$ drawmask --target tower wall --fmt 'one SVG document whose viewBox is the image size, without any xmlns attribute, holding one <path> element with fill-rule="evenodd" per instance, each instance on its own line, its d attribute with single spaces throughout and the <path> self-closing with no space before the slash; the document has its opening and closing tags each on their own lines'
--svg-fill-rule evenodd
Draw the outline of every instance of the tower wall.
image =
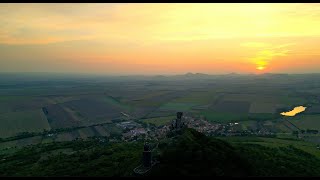
<svg viewBox="0 0 320 180">
<path fill-rule="evenodd" d="M 151 167 L 151 151 L 144 151 L 143 154 L 143 166 L 146 167 Z"/>
</svg>

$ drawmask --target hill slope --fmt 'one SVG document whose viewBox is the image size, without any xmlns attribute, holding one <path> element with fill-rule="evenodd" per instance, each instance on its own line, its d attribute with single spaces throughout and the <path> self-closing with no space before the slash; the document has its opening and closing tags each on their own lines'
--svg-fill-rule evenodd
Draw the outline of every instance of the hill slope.
<svg viewBox="0 0 320 180">
<path fill-rule="evenodd" d="M 320 176 L 320 159 L 313 155 L 290 145 L 285 145 L 268 147 L 263 145 L 246 143 L 230 144 L 226 141 L 207 136 L 192 129 L 184 129 L 177 134 L 173 134 L 159 143 L 157 151 L 160 153 L 153 155 L 161 162 L 156 166 L 154 166 L 149 175 L 152 176 Z M 23 149 L 10 149 L 0 151 L 0 176 L 133 176 L 133 169 L 139 165 L 144 142 L 126 142 L 114 143 L 92 139 L 87 141 L 76 140 L 78 141 L 43 144 L 26 147 Z M 269 138 L 276 142 L 276 138 Z"/>
<path fill-rule="evenodd" d="M 159 175 L 164 176 L 168 175 L 185 176 L 200 176 L 198 175 L 207 176 L 247 176 L 252 174 L 252 168 L 246 159 L 240 156 L 240 154 L 236 152 L 234 147 L 224 141 L 213 138 L 210 138 L 192 129 L 185 129 L 180 132 L 180 134 L 169 141 L 158 144 L 161 150 L 161 154 L 159 159 L 161 163 L 153 169 L 151 175 Z"/>
<path fill-rule="evenodd" d="M 192 129 L 184 129 L 180 134 L 173 139 L 159 145 L 161 152 L 160 158 L 161 164 L 154 168 L 151 175 L 162 176 L 170 175 L 183 176 L 320 176 L 320 161 L 317 157 L 291 145 L 285 146 L 281 145 L 273 147 L 268 147 L 257 144 L 235 144 L 231 145 L 225 141 L 216 139 L 212 137 L 208 137 Z"/>
</svg>

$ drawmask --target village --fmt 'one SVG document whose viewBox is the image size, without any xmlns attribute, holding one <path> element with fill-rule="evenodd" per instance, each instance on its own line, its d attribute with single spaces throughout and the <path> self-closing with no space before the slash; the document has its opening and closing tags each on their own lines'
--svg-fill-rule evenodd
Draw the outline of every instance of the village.
<svg viewBox="0 0 320 180">
<path fill-rule="evenodd" d="M 246 130 L 244 131 L 239 129 L 240 124 L 236 122 L 232 123 L 216 123 L 210 122 L 206 120 L 202 117 L 195 117 L 188 115 L 184 115 L 181 119 L 183 125 L 189 128 L 195 129 L 197 131 L 209 136 L 267 136 L 271 136 L 275 134 L 264 127 L 260 128 L 255 131 L 251 130 Z M 151 139 L 161 139 L 165 137 L 167 133 L 171 130 L 172 123 L 173 123 L 177 120 L 173 119 L 171 124 L 167 124 L 162 126 L 156 127 L 145 127 L 141 124 L 134 121 L 126 121 L 118 123 L 117 126 L 123 128 L 122 141 L 134 141 L 141 140 L 146 138 Z"/>
</svg>

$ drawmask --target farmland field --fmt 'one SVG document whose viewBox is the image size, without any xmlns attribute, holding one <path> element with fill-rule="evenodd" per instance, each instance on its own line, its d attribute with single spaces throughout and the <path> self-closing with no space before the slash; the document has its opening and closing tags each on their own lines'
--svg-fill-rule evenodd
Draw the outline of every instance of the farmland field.
<svg viewBox="0 0 320 180">
<path fill-rule="evenodd" d="M 183 111 L 185 112 L 191 110 L 191 108 L 196 104 L 192 103 L 178 103 L 170 102 L 165 104 L 164 104 L 158 108 L 152 109 L 154 110 L 150 112 L 144 117 L 147 118 L 155 118 L 169 116 L 176 113 L 178 111 Z"/>
<path fill-rule="evenodd" d="M 172 110 L 165 110 L 155 109 L 155 110 L 149 113 L 145 116 L 142 118 L 157 118 L 162 117 L 171 116 L 171 115 L 176 113 L 176 111 Z"/>
<path fill-rule="evenodd" d="M 43 98 L 50 104 L 57 104 L 66 102 L 74 100 L 78 100 L 79 98 L 80 97 L 65 96 L 53 96 L 55 97 L 51 97 Z"/>
<path fill-rule="evenodd" d="M 121 109 L 109 104 L 101 102 L 96 100 L 90 99 L 83 99 L 79 100 L 76 100 L 63 103 L 63 105 L 77 112 L 86 119 L 90 120 L 84 124 L 102 123 L 106 121 L 104 120 L 110 120 L 118 118 L 121 116 L 120 111 L 121 113 Z"/>
<path fill-rule="evenodd" d="M 318 144 L 320 144 L 320 135 L 318 134 L 307 134 L 309 135 L 305 135 L 304 138 L 306 141 L 312 142 Z"/>
<path fill-rule="evenodd" d="M 51 128 L 55 129 L 60 128 L 67 128 L 81 126 L 82 124 L 82 122 L 77 119 L 73 118 L 75 117 L 73 116 L 64 109 L 63 106 L 62 106 L 58 104 L 54 104 L 46 107 L 43 107 L 43 111 L 46 115 Z"/>
<path fill-rule="evenodd" d="M 12 96 L 0 96 L 0 102 L 4 103 L 5 102 L 19 101 L 24 100 L 29 100 L 32 98 L 27 96 L 21 96 L 23 97 L 19 96 L 14 96 L 10 95 Z"/>
<path fill-rule="evenodd" d="M 118 106 L 123 109 L 127 111 L 131 112 L 133 107 L 127 104 L 123 103 L 122 103 L 118 100 L 117 100 L 114 98 L 110 96 L 108 96 L 106 97 L 101 99 L 101 100 L 106 102 L 106 103 L 114 106 Z"/>
<path fill-rule="evenodd" d="M 229 113 L 233 113 L 238 114 L 236 113 L 243 114 L 248 114 L 249 109 L 250 105 L 250 103 L 246 101 L 221 101 L 216 104 L 211 108 L 214 112 Z"/>
<path fill-rule="evenodd" d="M 269 113 L 250 113 L 249 115 L 249 119 L 258 120 L 270 120 L 276 118 L 274 117 L 278 117 L 277 115 Z"/>
<path fill-rule="evenodd" d="M 287 125 L 288 123 L 281 122 L 277 122 L 274 127 L 276 127 L 274 128 L 278 131 L 276 132 L 283 133 L 292 133 L 292 129 Z"/>
<path fill-rule="evenodd" d="M 94 126 L 95 130 L 97 131 L 100 136 L 110 136 L 110 133 L 102 126 Z"/>
<path fill-rule="evenodd" d="M 33 136 L 35 137 L 24 138 L 26 139 L 21 139 L 17 140 L 17 146 L 21 146 L 19 147 L 30 145 L 37 144 L 41 143 L 42 139 L 42 137 L 40 136 Z"/>
<path fill-rule="evenodd" d="M 320 151 L 317 149 L 315 144 L 311 142 L 307 142 L 302 140 L 292 140 L 275 138 L 255 137 L 219 137 L 219 139 L 225 140 L 231 143 L 235 144 L 239 143 L 254 144 L 258 144 L 269 147 L 285 147 L 291 145 L 297 148 L 307 152 L 316 156 L 316 157 L 320 157 Z"/>
<path fill-rule="evenodd" d="M 89 127 L 85 128 L 82 128 L 78 130 L 79 133 L 81 138 L 84 139 L 88 138 L 89 137 L 95 136 L 94 130 L 93 132 L 92 129 Z"/>
<path fill-rule="evenodd" d="M 191 103 L 178 103 L 171 102 L 167 103 L 163 105 L 158 109 L 161 110 L 166 110 L 181 111 L 187 111 L 191 109 L 192 107 L 196 105 L 197 104 Z"/>
<path fill-rule="evenodd" d="M 238 124 L 240 124 L 242 128 L 242 130 L 252 130 L 250 129 L 254 130 L 257 129 L 257 121 L 250 120 L 248 121 L 242 121 Z"/>
<path fill-rule="evenodd" d="M 304 104 L 308 102 L 306 99 L 299 97 L 281 96 L 280 98 L 279 96 L 279 101 L 283 104 L 288 106 L 299 105 Z"/>
<path fill-rule="evenodd" d="M 230 93 L 226 95 L 225 95 L 223 99 L 225 101 L 239 101 L 256 102 L 270 103 L 274 104 L 278 102 L 279 101 L 277 97 L 275 96 L 259 94 L 238 94 Z"/>
<path fill-rule="evenodd" d="M 62 133 L 58 134 L 55 140 L 56 141 L 71 141 L 75 139 L 74 137 L 73 139 L 73 137 L 70 133 L 66 132 L 64 133 Z"/>
<path fill-rule="evenodd" d="M 223 99 L 225 101 L 247 101 L 253 103 L 253 102 L 260 103 L 268 104 L 272 104 L 276 106 L 282 105 L 283 106 L 291 106 L 297 104 L 297 105 L 306 103 L 308 101 L 307 100 L 301 97 L 289 96 L 285 94 L 283 95 L 279 94 L 281 95 L 274 94 L 276 95 L 256 94 L 235 94 L 232 93 L 225 95 Z"/>
<path fill-rule="evenodd" d="M 114 124 L 108 124 L 101 126 L 107 130 L 108 133 L 109 131 L 110 135 L 120 135 L 122 132 L 122 130 Z"/>
<path fill-rule="evenodd" d="M 75 77 L 69 78 L 62 76 L 49 78 L 45 77 L 25 76 L 13 78 L 0 77 L 0 137 L 5 138 L 21 132 L 41 132 L 45 130 L 95 125 L 86 129 L 72 130 L 65 135 L 60 135 L 57 139 L 74 139 L 78 137 L 120 135 L 123 131 L 114 124 L 125 119 L 142 121 L 157 126 L 167 123 L 173 119 L 177 111 L 181 111 L 185 114 L 203 115 L 208 121 L 222 123 L 239 122 L 242 130 L 258 129 L 263 126 L 278 133 L 291 133 L 295 128 L 288 122 L 279 120 L 281 117 L 278 112 L 283 109 L 289 108 L 293 106 L 307 104 L 312 106 L 305 112 L 288 120 L 302 129 L 319 129 L 318 112 L 320 105 L 318 87 L 318 76 L 296 75 L 277 75 L 268 74 L 259 76 L 249 75 L 220 75 L 206 76 L 205 79 L 181 75 L 168 77 L 164 76 L 154 77 L 91 77 L 81 78 Z M 51 142 L 53 138 L 46 137 L 43 141 Z M 271 121 L 270 125 L 264 124 Z"/>
<path fill-rule="evenodd" d="M 17 142 L 18 144 L 18 140 L 13 140 L 15 141 L 11 141 L 0 143 L 0 150 L 8 148 L 15 147 L 17 146 L 18 148 Z"/>
<path fill-rule="evenodd" d="M 240 114 L 241 113 L 225 113 L 219 112 L 207 111 L 203 111 L 199 113 L 204 116 L 208 121 L 215 122 L 223 122 L 221 123 L 230 122 L 236 122 L 241 121 L 248 120 L 248 115 L 244 113 Z"/>
<path fill-rule="evenodd" d="M 209 104 L 211 103 L 218 98 L 218 96 L 215 91 L 209 89 L 209 90 L 198 92 L 193 92 L 189 93 L 182 97 L 174 99 L 174 100 L 170 102 L 174 103 L 189 103 L 201 105 L 204 104 Z"/>
<path fill-rule="evenodd" d="M 276 104 L 272 103 L 265 103 L 261 102 L 257 103 L 258 102 L 255 102 L 251 103 L 249 111 L 251 113 L 275 113 L 277 106 Z"/>
<path fill-rule="evenodd" d="M 141 121 L 148 124 L 148 123 L 151 124 L 156 125 L 154 126 L 159 126 L 169 124 L 174 118 L 175 120 L 175 116 L 168 116 L 166 117 L 151 118 L 147 119 L 141 119 Z"/>
<path fill-rule="evenodd" d="M 288 120 L 295 124 L 297 126 L 302 129 L 311 129 L 320 130 L 320 115 L 307 115 L 303 114 L 298 116 L 288 118 Z"/>
<path fill-rule="evenodd" d="M 320 105 L 314 105 L 310 107 L 307 107 L 306 111 L 304 112 L 307 114 L 320 114 Z"/>
<path fill-rule="evenodd" d="M 16 135 L 17 133 L 24 132 L 41 132 L 45 129 L 49 130 L 51 128 L 50 127 L 41 110 L 41 109 L 37 110 L 24 111 L 16 112 L 12 112 L 0 114 L 0 137 L 7 137 Z"/>
<path fill-rule="evenodd" d="M 44 144 L 47 143 L 51 143 L 55 140 L 51 137 L 43 137 L 42 141 L 40 142 Z"/>
<path fill-rule="evenodd" d="M 7 96 L 9 97 L 1 96 L 0 94 L 0 114 L 4 113 L 15 112 L 24 111 L 35 110 L 41 108 L 46 102 L 44 99 L 32 97 L 24 96 Z"/>
</svg>

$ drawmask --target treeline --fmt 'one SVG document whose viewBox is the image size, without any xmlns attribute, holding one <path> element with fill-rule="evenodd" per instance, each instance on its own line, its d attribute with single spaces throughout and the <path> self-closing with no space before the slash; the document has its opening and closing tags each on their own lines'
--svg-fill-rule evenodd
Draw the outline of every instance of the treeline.
<svg viewBox="0 0 320 180">
<path fill-rule="evenodd" d="M 253 170 L 253 176 L 320 176 L 320 162 L 318 158 L 306 152 L 296 148 L 292 146 L 282 147 L 268 147 L 260 145 L 254 144 L 238 144 L 236 147 L 237 151 L 243 155 L 255 168 Z"/>
<path fill-rule="evenodd" d="M 24 148 L 12 154 L 0 154 L 0 176 L 132 176 L 132 170 L 140 163 L 142 150 L 143 146 L 142 142 L 128 143 L 111 143 L 107 142 L 103 143 L 94 139 L 87 141 L 79 140 L 67 142 L 55 142 L 45 145 L 41 144 Z M 72 153 L 63 152 L 64 149 L 71 149 Z M 53 153 L 57 150 L 62 151 L 58 153 Z"/>
<path fill-rule="evenodd" d="M 70 132 L 77 129 L 84 128 L 86 127 L 84 126 L 82 126 L 80 127 L 66 128 L 62 128 L 50 130 L 49 131 L 45 129 L 41 132 L 25 132 L 17 133 L 17 135 L 15 136 L 10 137 L 6 138 L 0 138 L 0 142 L 4 142 L 16 140 L 27 138 L 28 138 L 36 136 L 46 136 L 50 134 L 55 134 L 63 132 Z"/>
<path fill-rule="evenodd" d="M 277 136 L 277 135 L 273 133 L 267 134 L 261 135 L 263 134 L 257 134 L 252 131 L 253 132 L 244 131 L 240 131 L 238 132 L 234 132 L 234 134 L 230 133 L 216 132 L 207 134 L 210 136 L 218 136 L 216 137 L 223 136 L 221 137 L 230 136 L 236 136 L 253 137 L 263 137 L 276 138 Z"/>
<path fill-rule="evenodd" d="M 36 136 L 47 136 L 51 134 L 53 135 L 56 134 L 64 132 L 70 132 L 79 129 L 96 126 L 101 125 L 103 124 L 93 124 L 95 125 L 85 126 L 81 126 L 66 128 L 60 128 L 48 130 L 45 129 L 41 132 L 25 132 L 17 133 L 17 135 L 6 138 L 0 138 L 0 142 L 6 142 L 16 140 L 33 137 Z M 110 134 L 112 138 L 113 137 L 117 139 L 121 139 L 121 135 L 120 135 L 116 133 L 111 132 Z M 105 124 L 110 124 L 108 123 L 102 123 Z"/>
<path fill-rule="evenodd" d="M 42 134 L 42 132 L 38 133 L 40 132 L 22 132 L 20 133 L 19 133 L 15 136 L 10 137 L 6 138 L 0 138 L 0 142 L 4 142 L 16 140 L 26 138 L 37 136 Z"/>
<path fill-rule="evenodd" d="M 309 129 L 305 130 L 295 131 L 292 132 L 293 135 L 298 135 L 299 133 L 299 132 L 303 134 L 318 134 L 319 132 L 319 130 Z"/>
</svg>

